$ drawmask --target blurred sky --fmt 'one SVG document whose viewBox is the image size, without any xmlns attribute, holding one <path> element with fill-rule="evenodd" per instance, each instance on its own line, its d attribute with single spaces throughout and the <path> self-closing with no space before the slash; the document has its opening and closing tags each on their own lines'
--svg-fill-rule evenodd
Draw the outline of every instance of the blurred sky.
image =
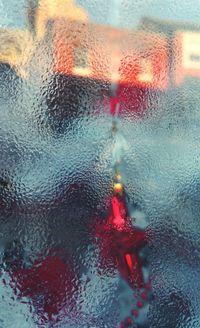
<svg viewBox="0 0 200 328">
<path fill-rule="evenodd" d="M 183 21 L 188 21 L 194 23 L 199 23 L 200 19 L 200 0 L 76 0 L 76 3 L 85 6 L 89 13 L 92 20 L 107 24 L 124 27 L 132 27 L 136 26 L 141 16 L 146 16 L 157 17 L 163 19 L 167 19 Z M 25 26 L 26 22 L 25 14 L 27 5 L 27 0 L 0 0 L 0 26 L 12 26 L 21 27 Z"/>
<path fill-rule="evenodd" d="M 200 23 L 200 0 L 108 0 L 77 0 L 76 2 L 83 5 L 87 8 L 90 13 L 92 18 L 100 22 L 105 23 L 103 22 L 109 23 L 113 25 L 118 25 L 124 27 L 133 27 L 137 25 L 139 21 L 142 16 L 146 16 L 157 17 L 162 19 L 166 19 L 184 21 L 188 21 L 192 23 Z"/>
</svg>

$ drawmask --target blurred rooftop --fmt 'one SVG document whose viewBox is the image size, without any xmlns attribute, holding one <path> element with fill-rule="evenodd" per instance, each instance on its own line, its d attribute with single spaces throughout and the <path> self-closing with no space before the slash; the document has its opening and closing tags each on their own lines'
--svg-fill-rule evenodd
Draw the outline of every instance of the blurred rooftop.
<svg viewBox="0 0 200 328">
<path fill-rule="evenodd" d="M 142 17 L 139 23 L 138 28 L 144 30 L 144 29 L 150 31 L 167 34 L 170 34 L 178 30 L 196 31 L 200 31 L 200 24 L 197 24 L 184 21 L 182 22 L 174 20 L 167 20 L 150 17 L 145 16 L 143 17 Z"/>
</svg>

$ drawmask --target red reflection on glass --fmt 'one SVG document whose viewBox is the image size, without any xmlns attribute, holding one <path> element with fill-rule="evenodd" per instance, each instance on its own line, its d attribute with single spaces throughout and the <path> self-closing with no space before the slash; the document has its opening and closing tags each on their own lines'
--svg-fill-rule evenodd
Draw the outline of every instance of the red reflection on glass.
<svg viewBox="0 0 200 328">
<path fill-rule="evenodd" d="M 75 283 L 75 275 L 70 266 L 63 261 L 61 256 L 57 255 L 50 255 L 42 260 L 36 260 L 32 267 L 28 268 L 18 268 L 12 271 L 11 285 L 14 289 L 15 293 L 22 297 L 27 297 L 31 299 L 39 317 L 42 316 L 46 322 L 53 319 L 53 317 L 57 315 L 63 306 L 69 301 L 71 307 L 74 292 L 76 288 L 73 284 Z"/>
<path fill-rule="evenodd" d="M 142 269 L 142 264 L 139 255 L 140 250 L 146 245 L 146 240 L 145 231 L 137 228 L 132 225 L 131 219 L 127 216 L 127 212 L 125 204 L 121 196 L 112 196 L 110 212 L 106 220 L 99 220 L 95 228 L 95 233 L 99 240 L 101 252 L 101 262 L 106 269 L 106 263 L 109 267 L 112 262 L 113 268 L 117 268 L 121 275 L 128 283 L 133 288 L 141 288 L 144 284 Z"/>
</svg>

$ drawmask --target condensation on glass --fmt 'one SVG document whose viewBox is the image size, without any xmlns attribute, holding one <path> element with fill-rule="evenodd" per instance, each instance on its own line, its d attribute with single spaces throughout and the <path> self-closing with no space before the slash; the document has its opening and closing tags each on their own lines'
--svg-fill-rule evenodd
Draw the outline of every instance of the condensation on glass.
<svg viewBox="0 0 200 328">
<path fill-rule="evenodd" d="M 150 0 L 131 1 L 115 0 L 110 1 L 84 0 L 11 0 L 0 3 L 0 140 L 1 148 L 0 171 L 0 328 L 8 327 L 113 328 L 133 327 L 138 328 L 198 328 L 200 324 L 199 280 L 200 268 L 199 254 L 200 236 L 199 232 L 200 194 L 199 108 L 200 98 L 200 46 L 199 3 L 194 1 Z"/>
</svg>

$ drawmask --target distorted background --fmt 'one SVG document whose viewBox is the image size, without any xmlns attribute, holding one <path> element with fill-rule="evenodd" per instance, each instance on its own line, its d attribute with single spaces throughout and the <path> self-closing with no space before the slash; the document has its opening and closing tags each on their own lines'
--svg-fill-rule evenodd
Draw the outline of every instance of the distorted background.
<svg viewBox="0 0 200 328">
<path fill-rule="evenodd" d="M 98 328 L 134 327 L 141 328 L 198 328 L 200 324 L 199 280 L 200 266 L 200 127 L 200 1 L 188 0 L 111 0 L 82 0 L 72 1 L 66 0 L 0 0 L 0 239 L 0 328 L 23 327 Z M 144 252 L 139 253 L 145 282 L 151 277 L 152 284 L 151 297 L 145 301 L 142 307 L 136 303 L 141 297 L 141 291 L 130 287 L 110 261 L 107 267 L 100 266 L 102 253 L 94 231 L 95 223 L 106 220 L 113 191 L 113 171 L 120 158 L 122 162 L 121 174 L 127 195 L 128 206 L 132 224 L 146 233 L 148 244 Z M 138 317 L 131 312 L 138 306 Z M 113 129 L 114 117 L 117 125 Z"/>
</svg>

